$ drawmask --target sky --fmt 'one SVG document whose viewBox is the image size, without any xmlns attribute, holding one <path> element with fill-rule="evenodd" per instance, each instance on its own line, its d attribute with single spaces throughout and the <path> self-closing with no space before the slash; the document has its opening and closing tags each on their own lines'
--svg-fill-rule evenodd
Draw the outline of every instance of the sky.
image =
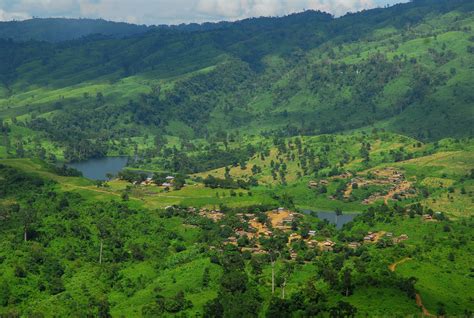
<svg viewBox="0 0 474 318">
<path fill-rule="evenodd" d="M 212 22 L 225 20 L 232 21 L 251 17 L 268 16 L 279 16 L 308 9 L 320 10 L 339 16 L 349 12 L 353 12 L 376 7 L 381 7 L 401 2 L 405 2 L 409 0 L 0 0 L 0 21 L 21 20 L 37 17 L 101 18 L 108 20 L 151 25 L 188 23 L 195 22 L 199 23 L 208 21 Z"/>
</svg>

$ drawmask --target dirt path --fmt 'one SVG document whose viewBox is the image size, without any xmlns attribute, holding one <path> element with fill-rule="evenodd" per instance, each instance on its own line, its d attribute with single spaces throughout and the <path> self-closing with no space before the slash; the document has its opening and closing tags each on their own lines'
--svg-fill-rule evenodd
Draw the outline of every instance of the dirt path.
<svg viewBox="0 0 474 318">
<path fill-rule="evenodd" d="M 384 198 L 384 202 L 386 205 L 391 198 L 392 200 L 394 195 L 410 189 L 411 187 L 411 183 L 407 181 L 404 181 L 399 184 L 393 189 L 389 191 L 389 192 Z"/>
<path fill-rule="evenodd" d="M 423 315 L 421 316 L 432 317 L 437 317 L 437 316 L 430 313 L 424 305 L 421 298 L 420 294 L 417 293 L 416 296 L 416 303 L 422 310 Z"/>
<path fill-rule="evenodd" d="M 394 263 L 389 265 L 389 267 L 390 271 L 394 272 L 395 271 L 397 266 L 401 264 L 406 262 L 407 261 L 412 259 L 408 257 L 405 258 L 402 258 L 404 259 L 398 261 Z"/>
<path fill-rule="evenodd" d="M 422 301 L 421 297 L 419 293 L 416 293 L 416 302 L 417 306 L 421 308 L 423 317 L 436 317 L 436 315 L 432 315 L 424 305 Z M 395 271 L 397 266 L 402 264 L 406 262 L 407 261 L 411 260 L 411 258 L 407 257 L 389 265 L 389 270 L 393 272 Z"/>
<path fill-rule="evenodd" d="M 348 199 L 351 195 L 353 191 L 352 184 L 353 183 L 349 183 L 344 193 L 344 198 Z"/>
</svg>

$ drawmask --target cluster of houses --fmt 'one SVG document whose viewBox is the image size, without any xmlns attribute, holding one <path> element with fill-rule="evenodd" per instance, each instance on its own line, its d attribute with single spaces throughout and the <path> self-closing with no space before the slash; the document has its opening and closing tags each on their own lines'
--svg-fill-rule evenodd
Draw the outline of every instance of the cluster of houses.
<svg viewBox="0 0 474 318">
<path fill-rule="evenodd" d="M 380 199 L 387 201 L 388 199 L 396 200 L 408 198 L 416 194 L 416 191 L 412 188 L 411 183 L 406 180 L 404 174 L 394 168 L 387 168 L 370 171 L 371 177 L 355 176 L 348 172 L 332 177 L 331 180 L 350 179 L 347 185 L 347 188 L 344 192 L 344 199 L 350 199 L 354 185 L 361 187 L 373 185 L 383 186 L 387 186 L 387 193 L 376 192 L 369 197 L 363 200 L 362 204 L 370 204 Z M 312 180 L 308 182 L 308 188 L 314 189 L 320 186 L 327 186 L 330 182 L 327 180 L 316 181 Z M 329 198 L 334 200 L 337 198 L 332 196 Z"/>
<path fill-rule="evenodd" d="M 371 185 L 386 186 L 391 186 L 388 190 L 388 194 L 383 194 L 379 192 L 374 193 L 369 197 L 363 200 L 362 204 L 370 204 L 380 199 L 384 199 L 386 201 L 389 199 L 400 199 L 407 198 L 414 195 L 416 192 L 412 188 L 410 182 L 406 181 L 403 173 L 393 168 L 386 168 L 384 169 L 371 171 L 373 178 L 356 177 L 351 179 L 345 192 L 344 196 L 347 200 L 352 193 L 353 185 L 357 184 L 358 187 L 362 187 Z"/>
<path fill-rule="evenodd" d="M 329 183 L 329 181 L 325 180 L 320 180 L 319 182 L 312 180 L 308 182 L 308 187 L 312 189 L 317 188 L 319 186 L 327 186 Z"/>
<path fill-rule="evenodd" d="M 314 230 L 309 230 L 307 238 L 303 238 L 300 234 L 296 233 L 291 230 L 291 225 L 300 215 L 283 208 L 279 208 L 266 213 L 269 221 L 274 229 L 278 229 L 290 234 L 287 245 L 290 249 L 290 254 L 292 259 L 296 259 L 298 253 L 291 249 L 291 243 L 303 240 L 309 248 L 319 249 L 320 251 L 327 252 L 333 251 L 336 243 L 329 239 L 319 241 L 314 238 L 318 233 Z M 243 222 L 247 223 L 249 227 L 243 228 L 237 228 L 232 236 L 227 238 L 225 244 L 238 245 L 238 239 L 245 237 L 255 242 L 252 247 L 242 247 L 241 251 L 247 251 L 253 254 L 265 254 L 269 252 L 263 250 L 257 238 L 266 237 L 270 237 L 274 234 L 267 226 L 259 221 L 255 214 L 251 213 L 239 213 L 235 215 Z M 364 244 L 375 243 L 383 237 L 390 238 L 396 244 L 408 239 L 407 235 L 403 234 L 398 237 L 394 237 L 393 233 L 389 232 L 380 231 L 378 232 L 368 232 L 361 242 L 349 242 L 346 247 L 356 250 Z M 193 208 L 189 212 L 196 212 L 200 215 L 216 222 L 222 219 L 224 215 L 221 211 L 204 209 L 197 210 Z"/>
<path fill-rule="evenodd" d="M 155 184 L 152 178 L 151 177 L 147 177 L 147 178 L 139 184 L 142 186 L 146 186 L 153 185 Z M 136 185 L 140 182 L 136 181 L 132 184 Z"/>
<path fill-rule="evenodd" d="M 166 178 L 166 182 L 160 185 L 163 187 L 169 187 L 173 186 L 174 180 L 175 178 L 172 176 L 167 176 Z"/>
<path fill-rule="evenodd" d="M 164 187 L 169 187 L 173 186 L 174 180 L 175 178 L 172 176 L 167 176 L 166 178 L 166 182 L 165 182 L 161 184 L 156 184 L 153 179 L 154 178 L 148 177 L 143 181 L 139 184 L 142 186 L 145 186 L 156 185 Z M 138 182 L 137 182 L 132 183 L 137 186 Z"/>
<path fill-rule="evenodd" d="M 428 214 L 424 214 L 422 215 L 422 219 L 425 221 L 431 222 L 435 222 L 439 220 L 436 218 L 442 215 L 442 212 L 435 212 L 434 215 Z"/>
<path fill-rule="evenodd" d="M 393 240 L 391 241 L 395 244 L 408 240 L 408 235 L 404 234 L 402 234 L 398 237 L 394 237 L 393 233 L 391 232 L 387 232 L 381 231 L 379 232 L 368 232 L 367 234 L 364 238 L 364 243 L 374 243 L 376 242 L 383 237 Z"/>
<path fill-rule="evenodd" d="M 382 235 L 378 233 L 368 232 L 368 233 L 364 238 L 364 242 L 376 242 Z M 391 235 L 393 234 L 391 233 L 386 233 Z"/>
<path fill-rule="evenodd" d="M 217 222 L 221 220 L 224 216 L 224 214 L 219 210 L 210 210 L 202 208 L 201 207 L 198 214 L 203 217 L 205 217 L 214 221 L 215 222 Z M 194 207 L 193 209 L 195 210 Z M 194 210 L 193 212 L 195 212 Z"/>
</svg>

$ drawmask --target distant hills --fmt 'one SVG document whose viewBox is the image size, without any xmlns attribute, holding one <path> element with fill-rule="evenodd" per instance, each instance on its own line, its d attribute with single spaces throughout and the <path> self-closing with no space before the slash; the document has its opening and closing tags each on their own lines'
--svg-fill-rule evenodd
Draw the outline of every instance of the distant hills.
<svg viewBox="0 0 474 318">
<path fill-rule="evenodd" d="M 153 30 L 173 30 L 189 32 L 214 30 L 232 26 L 232 22 L 205 23 L 199 24 L 195 23 L 175 25 L 161 25 L 155 26 L 137 25 L 128 23 L 108 21 L 101 19 L 82 19 L 60 18 L 35 18 L 22 21 L 14 21 L 0 22 L 0 39 L 11 39 L 18 42 L 32 41 L 60 42 L 74 40 L 90 36 L 99 35 L 116 38 L 127 37 L 144 33 Z"/>
<path fill-rule="evenodd" d="M 95 20 L 73 20 L 51 19 L 5 23 L 0 28 L 0 34 L 7 34 L 14 40 L 0 40 L 0 118 L 18 120 L 27 128 L 60 145 L 76 145 L 78 140 L 116 140 L 145 134 L 178 136 L 189 139 L 224 135 L 228 133 L 242 133 L 275 135 L 322 134 L 377 127 L 404 134 L 423 140 L 437 140 L 441 138 L 473 136 L 474 95 L 472 88 L 474 61 L 474 2 L 466 0 L 418 0 L 388 8 L 370 10 L 337 18 L 322 12 L 308 11 L 279 18 L 257 18 L 231 23 L 161 27 L 139 26 Z M 29 38 L 52 41 L 57 43 L 25 41 Z"/>
<path fill-rule="evenodd" d="M 39 41 L 58 42 L 75 39 L 94 34 L 99 34 L 116 37 L 121 37 L 135 35 L 149 31 L 153 27 L 149 27 L 142 25 L 136 25 L 124 23 L 112 22 L 103 20 L 87 19 L 37 18 L 36 18 L 23 21 L 0 22 L 0 38 L 21 41 L 35 40 Z"/>
</svg>

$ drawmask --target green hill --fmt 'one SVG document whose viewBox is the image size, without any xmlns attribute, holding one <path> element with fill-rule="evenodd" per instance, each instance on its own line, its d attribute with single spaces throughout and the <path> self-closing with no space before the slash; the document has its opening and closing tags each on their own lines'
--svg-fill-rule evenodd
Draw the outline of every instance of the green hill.
<svg viewBox="0 0 474 318">
<path fill-rule="evenodd" d="M 130 36 L 146 32 L 153 28 L 124 23 L 119 23 L 102 20 L 82 19 L 46 18 L 35 18 L 23 21 L 18 21 L 0 22 L 0 38 L 5 39 L 10 39 L 21 42 L 33 40 L 51 42 L 59 42 L 77 39 L 92 35 L 97 35 L 117 37 L 123 37 Z"/>
<path fill-rule="evenodd" d="M 470 88 L 474 41 L 473 32 L 472 1 L 416 1 L 384 9 L 376 9 L 334 18 L 324 13 L 309 11 L 280 18 L 258 18 L 190 31 L 177 28 L 158 28 L 143 34 L 120 38 L 95 36 L 56 44 L 50 43 L 1 41 L 0 78 L 0 116 L 8 122 L 15 117 L 16 124 L 29 129 L 64 149 L 86 138 L 102 150 L 82 156 L 109 152 L 102 140 L 113 138 L 118 142 L 147 133 L 192 138 L 219 136 L 225 131 L 295 135 L 331 133 L 372 126 L 430 141 L 448 137 L 472 137 L 474 97 Z"/>
<path fill-rule="evenodd" d="M 415 0 L 408 3 L 336 17 L 312 10 L 277 18 L 257 18 L 234 22 L 148 27 L 91 20 L 37 19 L 0 25 L 0 81 L 0 317 L 412 317 L 416 316 L 471 317 L 474 311 L 473 299 L 474 157 L 474 93 L 472 89 L 474 62 L 474 3 L 470 0 Z M 107 180 L 89 180 L 67 163 L 114 156 L 128 156 L 127 166 L 116 175 L 106 174 Z"/>
</svg>

